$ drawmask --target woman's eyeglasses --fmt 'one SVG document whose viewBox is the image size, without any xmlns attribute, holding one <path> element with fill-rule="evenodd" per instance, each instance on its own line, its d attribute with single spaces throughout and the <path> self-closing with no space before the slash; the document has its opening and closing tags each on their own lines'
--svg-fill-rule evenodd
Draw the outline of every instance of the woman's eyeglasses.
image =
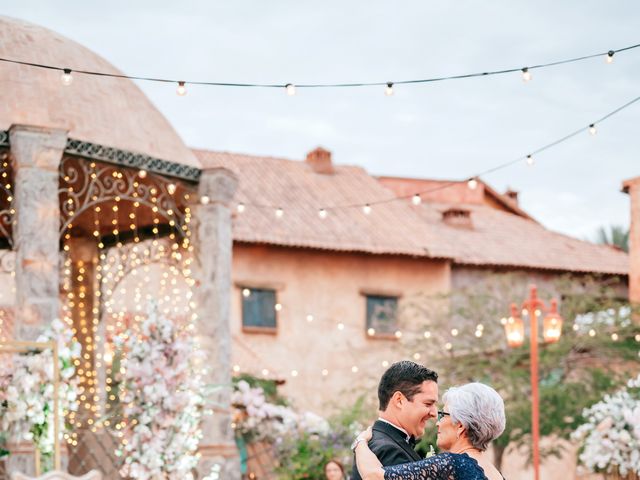
<svg viewBox="0 0 640 480">
<path fill-rule="evenodd" d="M 439 411 L 437 413 L 437 419 L 438 421 L 442 420 L 445 416 L 450 416 L 450 414 L 449 412 Z"/>
</svg>

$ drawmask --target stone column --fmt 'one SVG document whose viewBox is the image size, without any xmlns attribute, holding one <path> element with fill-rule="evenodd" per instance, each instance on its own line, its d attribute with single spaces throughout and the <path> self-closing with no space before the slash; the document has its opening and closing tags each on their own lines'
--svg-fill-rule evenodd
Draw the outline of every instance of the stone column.
<svg viewBox="0 0 640 480">
<path fill-rule="evenodd" d="M 221 466 L 220 479 L 240 480 L 240 464 L 231 424 L 230 406 L 231 386 L 231 351 L 230 316 L 232 240 L 230 203 L 237 189 L 238 179 L 232 172 L 222 167 L 203 171 L 199 183 L 198 192 L 201 200 L 194 208 L 194 223 L 195 271 L 197 282 L 193 291 L 199 314 L 197 332 L 202 350 L 204 351 L 208 370 L 205 380 L 207 384 L 221 386 L 207 401 L 215 406 L 213 416 L 208 417 L 203 424 L 203 438 L 200 445 L 201 461 L 198 469 L 202 475 L 207 474 L 215 462 Z"/>
<path fill-rule="evenodd" d="M 58 191 L 59 185 L 59 167 L 67 139 L 67 132 L 63 130 L 19 125 L 13 125 L 9 132 L 14 175 L 14 186 L 15 222 L 13 228 L 14 249 L 16 253 L 16 340 L 34 340 L 46 325 L 59 315 L 59 239 L 60 215 Z"/>
<path fill-rule="evenodd" d="M 631 303 L 640 304 L 640 177 L 636 177 L 623 183 L 623 191 L 629 194 L 630 198 L 630 216 L 629 255 L 629 299 Z M 640 321 L 636 316 L 636 322 Z"/>
<path fill-rule="evenodd" d="M 16 292 L 14 338 L 18 340 L 35 340 L 45 327 L 55 318 L 59 316 L 59 239 L 60 215 L 58 189 L 59 185 L 59 166 L 66 143 L 67 133 L 61 130 L 19 125 L 14 125 L 9 130 L 12 165 L 14 176 L 14 209 L 13 239 L 15 255 L 15 276 Z M 15 472 L 34 474 L 34 446 L 29 443 L 16 445 L 7 461 L 7 471 L 10 475 Z"/>
</svg>

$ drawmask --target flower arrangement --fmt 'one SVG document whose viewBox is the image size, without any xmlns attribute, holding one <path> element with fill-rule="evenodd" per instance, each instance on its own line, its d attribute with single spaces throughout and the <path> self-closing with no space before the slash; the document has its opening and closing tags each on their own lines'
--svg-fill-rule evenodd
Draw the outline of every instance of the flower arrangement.
<svg viewBox="0 0 640 480">
<path fill-rule="evenodd" d="M 298 415 L 289 407 L 272 403 L 266 400 L 264 390 L 260 387 L 251 387 L 247 381 L 241 380 L 236 383 L 231 402 L 235 409 L 234 422 L 237 431 L 248 440 L 273 442 L 285 434 L 298 429 Z"/>
<path fill-rule="evenodd" d="M 578 458 L 590 471 L 609 473 L 629 478 L 636 478 L 640 473 L 640 375 L 634 379 L 630 380 L 625 387 L 611 395 L 605 395 L 604 399 L 583 411 L 583 416 L 588 420 L 573 433 L 572 438 L 582 442 L 582 450 Z"/>
<path fill-rule="evenodd" d="M 48 349 L 41 351 L 30 351 L 17 355 L 13 361 L 0 365 L 0 426 L 10 440 L 23 440 L 32 441 L 39 452 L 46 459 L 50 459 L 53 453 L 55 441 L 53 420 L 54 388 L 53 383 L 54 367 L 53 351 Z M 69 412 L 75 412 L 78 408 L 79 378 L 74 377 L 75 369 L 74 363 L 79 359 L 81 351 L 80 344 L 73 340 L 71 329 L 58 319 L 54 319 L 41 336 L 37 338 L 37 342 L 57 341 L 60 380 L 59 378 L 58 405 L 61 420 Z M 70 424 L 61 421 L 60 432 L 64 433 L 70 430 Z M 45 471 L 51 466 L 44 462 Z"/>
<path fill-rule="evenodd" d="M 116 454 L 126 457 L 121 472 L 122 476 L 144 480 L 159 478 L 187 480 L 193 478 L 192 470 L 198 463 L 197 448 L 201 438 L 200 423 L 204 410 L 202 371 L 196 367 L 196 345 L 192 335 L 186 331 L 178 329 L 175 324 L 152 307 L 147 317 L 136 330 L 130 332 L 121 345 L 124 353 L 122 361 L 122 391 L 124 422 L 122 433 L 122 447 Z"/>
<path fill-rule="evenodd" d="M 269 400 L 265 390 L 259 386 L 251 386 L 247 380 L 238 380 L 232 398 L 232 404 L 236 410 L 234 421 L 236 432 L 243 440 L 250 442 L 265 442 L 272 445 L 277 466 L 274 472 L 281 478 L 306 478 L 310 480 L 324 479 L 323 467 L 331 458 L 337 458 L 347 464 L 352 460 L 352 454 L 349 448 L 354 436 L 365 428 L 358 420 L 362 415 L 362 401 L 357 402 L 349 411 L 329 420 L 310 412 L 297 412 L 288 406 L 276 404 Z"/>
</svg>

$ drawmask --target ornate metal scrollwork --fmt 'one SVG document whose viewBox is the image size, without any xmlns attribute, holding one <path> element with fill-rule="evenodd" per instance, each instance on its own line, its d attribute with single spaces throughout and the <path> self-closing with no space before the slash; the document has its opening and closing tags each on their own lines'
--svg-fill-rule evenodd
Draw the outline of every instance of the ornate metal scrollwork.
<svg viewBox="0 0 640 480">
<path fill-rule="evenodd" d="M 14 207 L 14 195 L 11 189 L 13 182 L 11 165 L 9 159 L 9 152 L 8 148 L 1 148 L 5 145 L 3 142 L 3 137 L 6 141 L 6 145 L 8 145 L 8 132 L 0 131 L 0 236 L 7 240 L 8 247 L 13 248 L 13 221 L 15 212 Z"/>
<path fill-rule="evenodd" d="M 140 178 L 137 170 L 126 168 L 117 168 L 116 166 L 69 156 L 64 156 L 61 162 L 60 171 L 61 226 L 60 231 L 61 235 L 76 218 L 89 209 L 103 203 L 110 203 L 115 200 L 136 203 L 148 207 L 171 224 L 180 235 L 185 236 L 187 216 L 177 201 L 178 194 L 196 194 L 190 184 L 181 183 L 179 186 L 158 175 L 148 173 L 144 179 Z"/>
<path fill-rule="evenodd" d="M 134 153 L 84 141 L 68 139 L 65 151 L 68 154 L 109 163 L 133 168 L 142 169 L 162 175 L 175 177 L 192 182 L 198 182 L 201 172 L 199 168 L 176 163 L 146 155 Z"/>
</svg>

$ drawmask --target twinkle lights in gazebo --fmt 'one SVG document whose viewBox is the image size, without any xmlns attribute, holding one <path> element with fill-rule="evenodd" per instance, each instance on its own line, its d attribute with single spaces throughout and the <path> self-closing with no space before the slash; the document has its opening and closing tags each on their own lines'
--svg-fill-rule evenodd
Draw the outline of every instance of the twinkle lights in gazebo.
<svg viewBox="0 0 640 480">
<path fill-rule="evenodd" d="M 81 409 L 77 414 L 70 412 L 67 420 L 77 428 L 109 428 L 119 436 L 125 425 L 121 412 L 119 387 L 123 354 L 122 345 L 144 319 L 150 301 L 156 301 L 160 312 L 179 322 L 181 328 L 192 330 L 197 319 L 191 288 L 195 283 L 192 274 L 193 250 L 189 225 L 191 221 L 190 201 L 196 196 L 189 184 L 173 182 L 144 170 L 127 169 L 99 162 L 90 162 L 72 157 L 64 157 L 61 164 L 61 218 L 64 259 L 62 266 L 62 286 L 65 297 L 62 307 L 65 321 L 71 328 L 75 339 L 82 343 L 82 354 L 76 365 L 81 387 L 79 394 Z M 79 438 L 75 432 L 66 439 L 75 446 Z"/>
</svg>

